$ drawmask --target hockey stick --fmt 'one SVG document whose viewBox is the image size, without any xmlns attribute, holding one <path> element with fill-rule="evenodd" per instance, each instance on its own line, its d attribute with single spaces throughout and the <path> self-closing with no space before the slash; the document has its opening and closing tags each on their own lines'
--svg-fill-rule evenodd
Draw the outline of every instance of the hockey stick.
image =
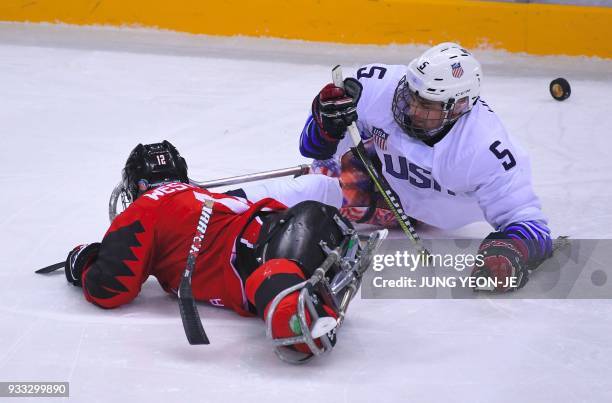
<svg viewBox="0 0 612 403">
<path fill-rule="evenodd" d="M 368 158 L 360 133 L 354 121 L 348 127 L 348 132 L 352 140 L 354 145 L 351 149 L 356 156 L 361 160 L 376 188 L 394 215 L 403 231 L 415 245 L 426 257 L 430 255 L 428 250 L 424 246 L 419 236 L 410 222 L 399 201 L 384 176 L 378 173 L 369 157 Z M 337 65 L 332 70 L 332 78 L 333 82 L 336 87 L 344 88 L 344 83 L 341 66 Z"/>
<path fill-rule="evenodd" d="M 298 166 L 249 174 L 207 181 L 200 181 L 190 180 L 190 183 L 205 189 L 251 182 L 260 180 L 287 176 L 292 175 L 296 177 L 308 173 L 309 169 L 309 165 L 303 164 Z"/>
<path fill-rule="evenodd" d="M 64 261 L 36 270 L 35 273 L 41 274 L 45 274 L 50 273 L 64 267 L 65 265 L 65 261 Z"/>
<path fill-rule="evenodd" d="M 191 285 L 191 281 L 197 257 L 201 248 L 210 217 L 212 213 L 213 201 L 208 200 L 203 203 L 201 213 L 191 247 L 189 253 L 186 265 L 178 291 L 178 302 L 182 321 L 187 339 L 191 345 L 210 344 L 209 340 L 204 330 L 193 295 Z"/>
<path fill-rule="evenodd" d="M 206 189 L 245 183 L 261 180 L 281 177 L 293 175 L 295 177 L 301 176 L 309 172 L 309 165 L 303 164 L 297 166 L 286 168 L 255 173 L 207 181 L 197 181 L 190 179 L 190 183 L 201 188 Z M 118 201 L 123 191 L 123 185 L 121 182 L 116 185 L 111 194 L 109 201 L 109 219 L 111 223 L 118 214 L 117 209 Z"/>
</svg>

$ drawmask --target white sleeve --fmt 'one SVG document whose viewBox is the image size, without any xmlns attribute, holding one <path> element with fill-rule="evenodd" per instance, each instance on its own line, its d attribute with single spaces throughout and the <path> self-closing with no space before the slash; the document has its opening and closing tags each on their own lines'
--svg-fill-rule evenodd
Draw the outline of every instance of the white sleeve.
<svg viewBox="0 0 612 403">
<path fill-rule="evenodd" d="M 256 185 L 242 187 L 249 201 L 256 202 L 264 198 L 272 198 L 284 204 L 288 207 L 292 206 L 306 200 L 311 200 L 318 201 L 339 208 L 341 207 L 343 198 L 338 179 L 318 174 L 309 174 L 294 178 L 284 178 L 276 180 L 269 180 Z"/>
<path fill-rule="evenodd" d="M 447 142 L 448 146 L 444 173 L 446 178 L 451 178 L 447 186 L 454 191 L 464 192 L 475 198 L 481 209 L 486 220 L 497 230 L 505 228 L 508 224 L 524 221 L 538 220 L 546 222 L 539 200 L 532 187 L 531 166 L 528 155 L 507 133 L 499 118 L 481 100 L 467 116 L 456 123 L 455 132 L 448 133 L 455 142 Z"/>
<path fill-rule="evenodd" d="M 506 170 L 500 161 L 491 153 L 485 153 L 480 156 L 480 168 L 470 181 L 476 185 L 475 195 L 487 221 L 496 229 L 503 229 L 509 224 L 517 222 L 535 220 L 547 221 L 541 209 L 541 203 L 532 188 L 530 162 L 528 156 L 506 142 L 509 151 L 516 157 L 516 166 Z"/>
</svg>

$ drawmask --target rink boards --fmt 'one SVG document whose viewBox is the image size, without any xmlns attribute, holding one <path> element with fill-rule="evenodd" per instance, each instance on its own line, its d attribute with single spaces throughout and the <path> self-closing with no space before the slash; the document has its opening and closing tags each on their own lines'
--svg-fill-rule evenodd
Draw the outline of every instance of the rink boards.
<svg viewBox="0 0 612 403">
<path fill-rule="evenodd" d="M 171 2 L 160 0 L 41 0 L 34 2 L 19 0 L 4 0 L 0 6 L 0 21 L 58 22 L 81 25 L 143 26 L 191 33 L 228 36 L 239 35 L 356 44 L 425 44 L 446 41 L 458 41 L 468 48 L 483 47 L 541 55 L 582 55 L 612 58 L 612 8 L 543 4 L 504 3 L 458 0 L 347 0 L 324 1 L 314 0 L 260 0 L 256 1 L 228 0 L 211 2 L 198 0 L 176 0 Z"/>
</svg>

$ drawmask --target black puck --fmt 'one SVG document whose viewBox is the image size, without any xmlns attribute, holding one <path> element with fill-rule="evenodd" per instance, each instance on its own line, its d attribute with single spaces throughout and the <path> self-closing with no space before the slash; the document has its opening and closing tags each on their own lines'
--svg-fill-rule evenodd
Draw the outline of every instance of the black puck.
<svg viewBox="0 0 612 403">
<path fill-rule="evenodd" d="M 562 101 L 566 99 L 570 96 L 571 92 L 571 88 L 568 81 L 563 78 L 557 78 L 551 82 L 549 87 L 550 93 L 553 98 L 558 101 Z"/>
</svg>

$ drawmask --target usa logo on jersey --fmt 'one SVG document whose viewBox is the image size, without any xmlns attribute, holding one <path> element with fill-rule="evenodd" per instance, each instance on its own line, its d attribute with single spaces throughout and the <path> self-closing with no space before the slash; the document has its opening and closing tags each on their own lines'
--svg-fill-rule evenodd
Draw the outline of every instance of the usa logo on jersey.
<svg viewBox="0 0 612 403">
<path fill-rule="evenodd" d="M 464 71 L 461 66 L 459 62 L 458 62 L 451 65 L 452 71 L 452 76 L 456 78 L 459 78 L 463 75 Z"/>
<path fill-rule="evenodd" d="M 374 127 L 373 128 L 373 139 L 376 144 L 383 150 L 387 150 L 387 146 L 386 144 L 389 134 L 385 132 L 381 129 Z"/>
</svg>

